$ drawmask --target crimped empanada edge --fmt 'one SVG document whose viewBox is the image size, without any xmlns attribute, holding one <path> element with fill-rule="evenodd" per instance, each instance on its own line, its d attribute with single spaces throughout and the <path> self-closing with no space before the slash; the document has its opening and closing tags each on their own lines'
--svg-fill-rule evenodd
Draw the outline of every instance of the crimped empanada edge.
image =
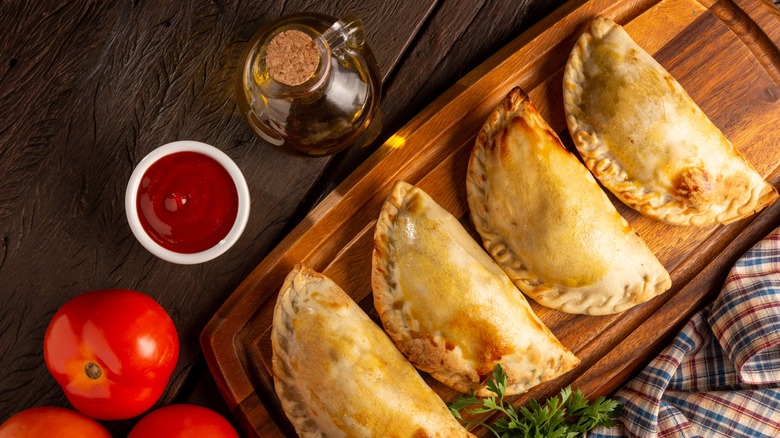
<svg viewBox="0 0 780 438">
<path fill-rule="evenodd" d="M 591 42 L 594 38 L 599 39 L 619 26 L 605 17 L 597 16 L 589 24 L 577 40 L 568 58 L 563 75 L 563 99 L 567 125 L 573 141 L 586 166 L 600 182 L 628 206 L 655 219 L 678 225 L 688 225 L 684 221 L 684 215 L 679 213 L 675 214 L 660 215 L 651 207 L 652 203 L 664 205 L 668 209 L 668 203 L 663 203 L 661 193 L 643 190 L 630 179 L 620 164 L 612 158 L 608 146 L 602 144 L 593 132 L 589 132 L 588 127 L 580 124 L 578 115 L 584 112 L 582 105 L 583 88 L 581 84 L 584 80 L 582 73 L 584 69 L 583 60 L 591 50 Z"/>
<path fill-rule="evenodd" d="M 394 185 L 382 207 L 374 231 L 374 247 L 372 257 L 372 270 L 371 281 L 375 308 L 377 311 L 385 331 L 397 346 L 401 335 L 397 330 L 405 325 L 399 311 L 395 310 L 392 306 L 397 297 L 392 292 L 396 289 L 391 285 L 392 281 L 390 277 L 393 267 L 389 265 L 389 243 L 391 226 L 402 206 L 404 196 L 414 186 L 398 180 Z"/>
<path fill-rule="evenodd" d="M 485 163 L 489 145 L 493 142 L 494 133 L 502 129 L 506 120 L 516 113 L 526 104 L 530 103 L 530 99 L 520 87 L 514 87 L 502 101 L 489 115 L 478 134 L 468 164 L 466 181 L 467 197 L 471 219 L 483 242 L 484 247 L 498 265 L 505 271 L 520 290 L 541 304 L 547 306 L 542 295 L 549 294 L 560 295 L 562 291 L 539 279 L 537 286 L 531 286 L 527 279 L 533 276 L 511 250 L 507 244 L 504 237 L 494 231 L 489 220 L 486 207 L 488 202 L 487 195 L 488 188 L 487 169 Z"/>
<path fill-rule="evenodd" d="M 395 268 L 389 264 L 388 244 L 393 225 L 405 202 L 406 196 L 416 187 L 403 181 L 397 181 L 393 187 L 381 210 L 374 233 L 374 248 L 372 260 L 372 286 L 375 306 L 385 331 L 402 354 L 418 369 L 430 374 L 433 378 L 462 393 L 467 393 L 474 388 L 476 394 L 486 396 L 491 394 L 482 386 L 478 387 L 473 384 L 473 379 L 454 370 L 445 371 L 425 364 L 429 362 L 438 362 L 444 364 L 450 361 L 449 353 L 444 344 L 436 345 L 429 340 L 413 340 L 403 332 L 411 333 L 413 329 L 408 327 L 404 319 L 402 310 L 394 307 L 396 301 L 400 302 L 402 297 L 395 294 L 397 287 L 392 284 L 392 274 Z M 417 355 L 414 350 L 425 350 Z"/>
<path fill-rule="evenodd" d="M 301 402 L 302 398 L 291 372 L 290 358 L 287 351 L 283 346 L 293 341 L 282 334 L 279 327 L 287 327 L 292 316 L 290 311 L 293 307 L 292 302 L 294 293 L 301 292 L 295 288 L 296 281 L 308 281 L 307 278 L 318 278 L 322 280 L 324 276 L 298 263 L 288 275 L 280 289 L 274 309 L 271 337 L 272 349 L 272 370 L 275 391 L 282 405 L 283 410 L 299 435 L 306 438 L 324 437 L 323 432 L 313 420 L 309 414 L 308 408 Z"/>
<path fill-rule="evenodd" d="M 398 348 L 418 369 L 428 373 L 436 380 L 462 393 L 469 393 L 472 389 L 477 396 L 490 396 L 495 395 L 486 388 L 485 381 L 479 381 L 477 371 L 469 367 L 467 372 L 460 373 L 456 370 L 442 370 L 424 365 L 419 358 L 409 352 L 413 347 L 414 340 L 400 332 L 400 327 L 409 330 L 404 321 L 401 310 L 394 307 L 393 302 L 397 299 L 389 283 L 393 268 L 386 263 L 389 258 L 387 252 L 389 234 L 398 213 L 404 206 L 408 194 L 416 188 L 408 183 L 400 181 L 395 184 L 382 209 L 375 231 L 375 244 L 372 262 L 372 287 L 374 291 L 374 303 L 385 330 Z M 541 383 L 554 379 L 576 367 L 580 360 L 567 348 L 560 343 L 543 323 L 539 321 L 548 333 L 559 345 L 561 349 L 560 359 L 548 365 L 545 372 L 534 375 L 532 380 L 523 380 L 526 376 L 519 376 L 509 362 L 505 363 L 504 369 L 510 379 L 505 391 L 506 395 L 520 394 Z M 442 342 L 439 346 L 427 345 L 425 353 L 427 360 L 433 359 L 448 362 L 450 352 Z"/>
<path fill-rule="evenodd" d="M 485 163 L 489 148 L 493 141 L 494 133 L 502 129 L 504 124 L 514 115 L 520 112 L 525 105 L 533 105 L 526 93 L 516 86 L 507 96 L 491 113 L 477 136 L 469 161 L 466 181 L 467 197 L 472 220 L 483 241 L 484 246 L 490 255 L 522 292 L 526 294 L 543 306 L 573 314 L 604 315 L 618 313 L 649 300 L 628 300 L 616 303 L 610 306 L 595 305 L 586 300 L 586 291 L 567 289 L 552 285 L 528 271 L 508 245 L 504 237 L 493 229 L 486 210 L 488 188 L 487 169 Z M 648 296 L 653 297 L 667 290 L 671 286 L 668 272 L 662 266 L 654 276 L 645 278 L 639 282 L 634 282 L 625 289 L 624 296 L 643 297 Z"/>
<path fill-rule="evenodd" d="M 605 16 L 596 16 L 580 36 L 570 54 L 564 70 L 563 81 L 563 99 L 567 125 L 574 143 L 587 167 L 599 181 L 628 206 L 647 216 L 671 225 L 691 226 L 706 226 L 716 223 L 727 224 L 747 217 L 763 209 L 777 199 L 777 190 L 764 181 L 771 192 L 766 196 L 767 186 L 752 191 L 749 200 L 741 205 L 728 205 L 727 209 L 719 213 L 712 213 L 710 209 L 700 210 L 689 206 L 678 200 L 664 200 L 664 195 L 659 192 L 643 189 L 640 184 L 629 178 L 622 166 L 612 158 L 607 145 L 601 144 L 595 134 L 578 122 L 577 115 L 583 113 L 582 102 L 583 89 L 580 84 L 583 80 L 582 75 L 584 54 L 590 53 L 591 42 L 593 38 L 599 39 L 620 26 Z M 748 170 L 756 171 L 745 157 L 735 149 L 736 154 L 744 163 Z M 701 111 L 681 86 L 677 88 Z"/>
<path fill-rule="evenodd" d="M 508 246 L 503 236 L 494 231 L 488 218 L 487 205 L 488 178 L 487 178 L 486 157 L 489 153 L 488 148 L 493 142 L 494 133 L 501 130 L 506 120 L 516 113 L 525 105 L 530 102 L 530 97 L 519 87 L 514 87 L 495 109 L 491 111 L 482 127 L 477 135 L 468 164 L 466 181 L 467 197 L 471 219 L 483 241 L 483 245 L 494 260 L 508 275 L 521 291 L 544 305 L 540 298 L 542 294 L 554 293 L 557 297 L 561 291 L 544 282 L 540 282 L 537 286 L 531 287 L 526 279 L 531 275 Z"/>
</svg>

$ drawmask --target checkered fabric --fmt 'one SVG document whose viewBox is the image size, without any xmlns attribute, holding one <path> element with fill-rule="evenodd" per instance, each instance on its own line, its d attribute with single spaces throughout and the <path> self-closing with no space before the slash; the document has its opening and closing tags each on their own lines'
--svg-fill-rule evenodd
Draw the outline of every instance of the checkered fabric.
<svg viewBox="0 0 780 438">
<path fill-rule="evenodd" d="M 719 297 L 709 306 L 694 316 L 666 349 L 632 380 L 613 396 L 623 404 L 623 412 L 618 425 L 610 429 L 596 428 L 588 437 L 763 437 L 780 438 L 780 227 L 741 257 L 731 270 Z"/>
</svg>

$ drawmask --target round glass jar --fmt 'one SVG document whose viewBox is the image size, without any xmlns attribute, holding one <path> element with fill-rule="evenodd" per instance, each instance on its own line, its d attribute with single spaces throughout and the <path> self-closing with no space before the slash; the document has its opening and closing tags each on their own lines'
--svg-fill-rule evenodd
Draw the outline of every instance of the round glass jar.
<svg viewBox="0 0 780 438">
<path fill-rule="evenodd" d="M 365 40 L 362 22 L 354 16 L 348 16 L 341 20 L 322 14 L 306 13 L 286 16 L 260 30 L 249 43 L 242 57 L 238 79 L 238 103 L 249 124 L 256 134 L 268 143 L 284 150 L 315 156 L 328 155 L 353 146 L 363 147 L 375 139 L 381 128 L 380 102 L 381 83 L 373 56 Z"/>
</svg>

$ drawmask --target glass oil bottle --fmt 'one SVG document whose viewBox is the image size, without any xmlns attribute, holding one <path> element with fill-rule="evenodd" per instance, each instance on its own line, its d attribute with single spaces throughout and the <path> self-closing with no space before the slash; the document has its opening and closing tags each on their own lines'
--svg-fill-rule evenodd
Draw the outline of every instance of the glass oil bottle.
<svg viewBox="0 0 780 438">
<path fill-rule="evenodd" d="M 379 107 L 381 92 L 381 83 L 373 56 L 365 40 L 363 26 L 359 19 L 350 15 L 341 20 L 321 14 L 306 13 L 287 16 L 259 31 L 249 43 L 242 58 L 238 81 L 238 103 L 249 124 L 256 134 L 268 143 L 284 150 L 315 156 L 329 155 L 352 146 L 364 147 L 375 139 L 381 128 L 381 113 Z"/>
</svg>

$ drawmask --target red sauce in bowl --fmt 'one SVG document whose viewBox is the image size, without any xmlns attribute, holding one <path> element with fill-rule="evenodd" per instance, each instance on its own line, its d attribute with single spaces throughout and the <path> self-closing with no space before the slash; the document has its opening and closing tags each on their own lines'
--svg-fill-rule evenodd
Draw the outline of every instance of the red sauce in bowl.
<svg viewBox="0 0 780 438">
<path fill-rule="evenodd" d="M 201 252 L 213 247 L 225 238 L 235 223 L 238 211 L 238 193 L 232 178 L 225 168 L 213 158 L 197 152 L 179 152 L 164 156 L 150 166 L 141 179 L 137 197 L 137 207 L 139 219 L 144 230 L 158 244 L 171 251 L 188 254 Z"/>
</svg>

